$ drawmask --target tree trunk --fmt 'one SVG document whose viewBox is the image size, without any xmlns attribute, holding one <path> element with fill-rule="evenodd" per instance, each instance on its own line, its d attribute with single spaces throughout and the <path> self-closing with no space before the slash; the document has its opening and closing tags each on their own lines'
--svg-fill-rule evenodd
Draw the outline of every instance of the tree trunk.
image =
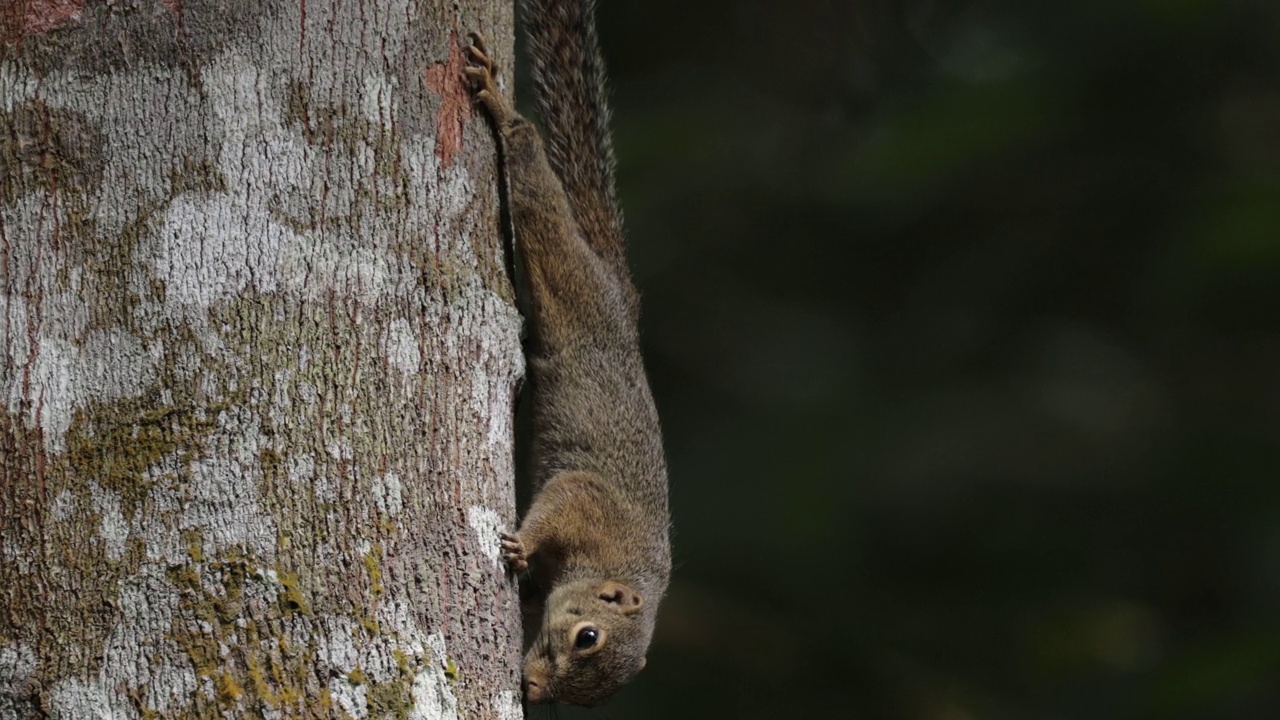
<svg viewBox="0 0 1280 720">
<path fill-rule="evenodd" d="M 462 77 L 461 34 L 480 28 L 509 59 L 513 24 L 509 4 L 492 0 L 4 0 L 0 26 L 0 386 L 7 408 L 0 416 L 0 718 L 519 718 L 519 620 L 516 594 L 499 561 L 497 532 L 513 525 L 512 402 L 522 368 L 519 327 L 500 239 L 495 149 L 484 120 L 473 113 Z"/>
</svg>

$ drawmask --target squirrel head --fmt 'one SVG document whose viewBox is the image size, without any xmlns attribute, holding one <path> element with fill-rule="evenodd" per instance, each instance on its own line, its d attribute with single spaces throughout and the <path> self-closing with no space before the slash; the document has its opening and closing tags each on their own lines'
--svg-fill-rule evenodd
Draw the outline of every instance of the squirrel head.
<svg viewBox="0 0 1280 720">
<path fill-rule="evenodd" d="M 542 629 L 524 659 L 524 686 L 526 699 L 531 703 L 559 702 L 592 707 L 606 700 L 643 668 L 654 625 L 653 610 L 635 589 L 615 580 L 579 580 L 556 588 L 548 595 Z"/>
</svg>

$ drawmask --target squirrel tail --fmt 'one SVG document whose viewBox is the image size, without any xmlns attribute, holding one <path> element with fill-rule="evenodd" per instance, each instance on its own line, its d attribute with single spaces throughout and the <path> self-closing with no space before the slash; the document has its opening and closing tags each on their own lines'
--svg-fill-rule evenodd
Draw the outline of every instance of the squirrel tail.
<svg viewBox="0 0 1280 720">
<path fill-rule="evenodd" d="M 606 74 L 594 22 L 595 0 L 523 0 L 522 7 L 538 113 L 542 121 L 549 162 L 564 187 L 576 219 L 590 247 L 625 279 L 627 277 L 621 212 L 616 199 L 614 183 L 615 160 L 610 134 L 610 112 L 607 100 Z"/>
</svg>

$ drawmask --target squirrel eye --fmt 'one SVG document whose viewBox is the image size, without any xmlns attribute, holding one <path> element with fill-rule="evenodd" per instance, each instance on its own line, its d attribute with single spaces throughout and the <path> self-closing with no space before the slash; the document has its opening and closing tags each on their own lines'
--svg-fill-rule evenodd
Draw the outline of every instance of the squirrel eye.
<svg viewBox="0 0 1280 720">
<path fill-rule="evenodd" d="M 574 644 L 575 649 L 580 650 L 588 649 L 596 645 L 599 639 L 599 631 L 593 627 L 584 627 L 577 633 Z"/>
</svg>

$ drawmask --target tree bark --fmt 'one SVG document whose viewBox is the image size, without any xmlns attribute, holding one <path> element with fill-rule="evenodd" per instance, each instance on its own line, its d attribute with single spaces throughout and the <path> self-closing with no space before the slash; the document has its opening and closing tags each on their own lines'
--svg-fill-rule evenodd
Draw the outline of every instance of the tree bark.
<svg viewBox="0 0 1280 720">
<path fill-rule="evenodd" d="M 512 8 L 495 0 L 5 0 L 0 17 L 0 381 L 6 409 L 0 416 L 0 718 L 520 718 L 518 598 L 499 561 L 497 532 L 513 525 L 512 404 L 523 366 L 517 314 L 502 252 L 494 143 L 462 84 L 461 36 L 474 27 L 511 58 Z"/>
</svg>

